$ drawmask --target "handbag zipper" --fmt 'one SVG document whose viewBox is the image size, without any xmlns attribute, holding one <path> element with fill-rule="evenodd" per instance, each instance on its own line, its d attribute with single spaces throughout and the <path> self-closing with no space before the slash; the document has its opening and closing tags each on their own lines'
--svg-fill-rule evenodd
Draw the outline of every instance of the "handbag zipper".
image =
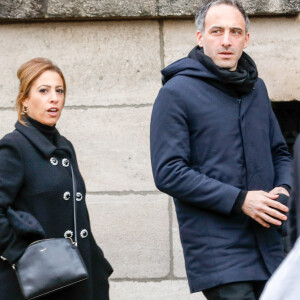
<svg viewBox="0 0 300 300">
<path fill-rule="evenodd" d="M 51 240 L 56 239 L 54 238 L 51 238 L 47 239 L 43 239 L 35 241 L 30 244 L 29 245 L 28 247 L 35 244 L 39 243 L 39 242 Z M 73 241 L 71 237 L 67 237 L 66 239 L 70 239 L 71 243 L 75 246 L 77 247 L 77 244 Z M 13 265 L 12 263 L 12 267 L 15 271 L 16 269 L 16 264 L 18 263 L 14 263 Z M 1 258 L 4 260 L 2 257 Z"/>
<path fill-rule="evenodd" d="M 50 238 L 46 239 L 43 239 L 35 241 L 28 245 L 30 246 L 40 242 L 50 240 L 55 239 L 57 238 Z M 75 245 L 76 245 L 76 244 L 71 237 L 66 237 L 66 239 L 70 239 L 72 244 Z"/>
</svg>

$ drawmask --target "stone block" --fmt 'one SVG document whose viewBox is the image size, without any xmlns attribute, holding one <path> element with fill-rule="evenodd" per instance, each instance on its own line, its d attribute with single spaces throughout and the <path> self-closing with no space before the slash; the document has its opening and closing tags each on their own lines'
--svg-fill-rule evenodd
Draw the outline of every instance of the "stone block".
<svg viewBox="0 0 300 300">
<path fill-rule="evenodd" d="M 300 12 L 300 5 L 299 1 L 293 0 L 270 0 L 266 1 L 256 0 L 240 0 L 246 11 L 249 15 L 260 15 L 271 14 L 275 15 L 282 14 L 296 14 Z M 176 16 L 180 17 L 185 16 L 194 16 L 196 12 L 206 1 L 204 0 L 177 0 L 173 1 L 167 0 L 159 0 L 158 7 L 160 16 Z"/>
<path fill-rule="evenodd" d="M 98 18 L 121 17 L 132 17 L 153 16 L 157 15 L 156 0 L 145 0 L 141 1 L 135 0 L 125 0 L 121 1 L 115 0 L 65 0 L 64 1 L 58 0 L 47 0 L 47 9 L 45 10 L 48 18 L 57 18 L 68 17 L 75 18 Z"/>
<path fill-rule="evenodd" d="M 159 43 L 159 30 L 158 21 L 147 21 L 94 22 L 74 23 L 22 24 L 9 25 L 5 24 L 0 25 L 0 47 L 1 51 L 0 64 L 1 71 L 0 78 L 0 86 L 1 90 L 0 101 L 0 107 L 10 107 L 14 105 L 18 90 L 18 80 L 16 76 L 17 70 L 21 64 L 35 57 L 48 57 L 62 69 L 67 83 L 67 91 L 66 106 L 84 106 L 137 105 L 152 104 L 161 85 L 160 78 L 160 71 L 161 65 Z"/>
<path fill-rule="evenodd" d="M 44 14 L 44 7 L 43 2 L 45 1 L 37 0 L 38 1 L 30 0 L 1 0 L 0 7 L 0 20 L 7 20 L 30 19 L 43 18 Z"/>
<path fill-rule="evenodd" d="M 16 111 L 10 110 L 0 110 L 0 121 L 1 119 L 0 128 L 0 139 L 5 135 L 10 132 L 14 130 L 14 125 L 17 119 L 17 115 Z"/>
<path fill-rule="evenodd" d="M 2 0 L 0 6 L 0 19 L 18 20 L 23 19 L 37 19 L 42 20 L 70 18 L 76 19 L 91 18 L 95 18 L 128 17 L 156 16 L 157 14 L 156 0 L 144 1 L 133 0 L 135 1 L 127 0 L 122 1 L 112 0 L 104 0 L 100 1 L 94 0 L 45 0 L 47 1 L 39 0 Z"/>
<path fill-rule="evenodd" d="M 104 251 L 105 255 L 115 269 L 112 278 L 159 278 L 167 276 L 170 271 L 170 257 L 169 224 L 168 197 L 158 193 L 156 194 L 128 194 L 124 195 L 120 194 L 114 195 L 87 195 L 87 201 L 93 233 L 99 245 Z"/>
<path fill-rule="evenodd" d="M 205 2 L 204 0 L 152 0 L 148 1 L 144 0 L 125 0 L 121 1 L 115 0 L 39 0 L 2 0 L 0 6 L 0 20 L 8 21 L 33 20 L 41 20 L 45 21 L 50 20 L 73 19 L 77 19 L 81 20 L 90 18 L 97 19 L 140 17 L 174 16 L 179 17 L 194 16 L 195 10 Z M 264 1 L 256 0 L 242 0 L 243 5 L 249 14 L 265 15 L 270 14 L 276 15 L 281 14 L 296 14 L 300 12 L 300 3 L 296 0 L 268 0 Z"/>
<path fill-rule="evenodd" d="M 173 268 L 174 276 L 177 278 L 185 278 L 186 276 L 185 264 L 184 259 L 183 251 L 180 239 L 179 233 L 179 229 L 175 208 L 173 201 L 172 202 L 172 236 L 173 256 Z"/>
<path fill-rule="evenodd" d="M 65 108 L 57 126 L 58 130 L 72 142 L 75 148 L 81 172 L 85 180 L 88 192 L 109 191 L 156 191 L 152 175 L 150 160 L 149 129 L 151 111 L 151 107 L 142 107 L 140 108 L 130 108 L 74 109 Z M 2 109 L 0 112 L 1 121 L 0 132 L 1 137 L 14 129 L 14 125 L 17 119 L 17 112 L 9 109 Z"/>
<path fill-rule="evenodd" d="M 132 108 L 109 108 L 87 109 L 65 109 L 62 118 L 58 124 L 58 128 L 63 135 L 70 139 L 74 145 L 82 174 L 84 178 L 89 192 L 106 191 L 156 191 L 151 170 L 150 157 L 149 130 L 150 123 L 151 107 Z"/>
<path fill-rule="evenodd" d="M 187 56 L 190 51 L 197 45 L 196 38 L 196 28 L 194 24 L 194 20 L 166 20 L 163 25 L 164 41 L 164 62 L 165 66 L 166 66 L 179 59 Z"/>
<path fill-rule="evenodd" d="M 300 99 L 300 88 L 299 84 L 300 64 L 300 58 L 297 54 L 297 50 L 300 46 L 300 23 L 298 18 L 251 18 L 250 35 L 250 43 L 246 51 L 254 60 L 257 65 L 260 77 L 265 81 L 271 100 L 275 101 Z M 165 66 L 180 58 L 187 56 L 189 52 L 196 44 L 196 29 L 192 20 L 169 20 L 164 22 L 164 50 L 165 56 L 164 58 Z"/>
<path fill-rule="evenodd" d="M 120 299 L 125 300 L 206 300 L 202 293 L 190 294 L 187 282 L 184 280 L 163 280 L 158 282 L 149 282 L 127 281 L 118 282 L 112 281 L 110 283 L 110 300 L 118 300 Z"/>
<path fill-rule="evenodd" d="M 264 18 L 253 18 L 250 30 L 251 37 L 250 44 L 245 51 L 253 58 L 257 65 L 260 77 L 264 80 L 268 90 L 270 98 L 275 101 L 290 100 L 300 100 L 300 87 L 299 83 L 300 65 L 300 58 L 298 54 L 298 50 L 300 46 L 300 23 L 299 19 L 293 18 L 272 18 L 268 19 Z"/>
</svg>

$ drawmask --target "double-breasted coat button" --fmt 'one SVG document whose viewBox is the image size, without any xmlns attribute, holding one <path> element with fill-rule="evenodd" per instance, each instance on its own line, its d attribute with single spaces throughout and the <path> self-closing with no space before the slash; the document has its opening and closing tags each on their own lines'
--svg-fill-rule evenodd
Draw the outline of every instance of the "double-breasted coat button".
<svg viewBox="0 0 300 300">
<path fill-rule="evenodd" d="M 88 235 L 88 231 L 86 229 L 82 229 L 84 230 L 81 230 L 80 234 L 81 238 L 86 238 Z"/>
<path fill-rule="evenodd" d="M 73 232 L 71 230 L 67 230 L 64 234 L 64 237 L 67 238 L 72 238 L 73 236 Z"/>
<path fill-rule="evenodd" d="M 69 191 L 66 191 L 63 195 L 63 199 L 65 200 L 69 200 L 71 195 Z"/>
<path fill-rule="evenodd" d="M 66 158 L 65 157 L 62 161 L 62 165 L 65 167 L 68 167 L 69 165 L 69 160 Z"/>
<path fill-rule="evenodd" d="M 77 201 L 81 201 L 83 198 L 83 197 L 82 193 L 78 192 L 76 194 L 76 199 Z"/>
<path fill-rule="evenodd" d="M 50 159 L 50 163 L 55 166 L 58 164 L 58 160 L 54 157 L 51 157 Z"/>
</svg>

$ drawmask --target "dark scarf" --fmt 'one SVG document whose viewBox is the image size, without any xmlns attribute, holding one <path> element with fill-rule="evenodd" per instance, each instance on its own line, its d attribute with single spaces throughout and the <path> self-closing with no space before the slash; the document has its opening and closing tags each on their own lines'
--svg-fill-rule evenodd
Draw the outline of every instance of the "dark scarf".
<svg viewBox="0 0 300 300">
<path fill-rule="evenodd" d="M 26 116 L 26 120 L 24 121 L 27 121 L 40 132 L 54 145 L 55 145 L 56 140 L 56 136 L 57 130 L 55 126 L 50 126 L 43 124 L 32 118 L 28 116 Z"/>
<path fill-rule="evenodd" d="M 191 51 L 187 57 L 194 59 L 198 61 L 202 64 L 209 70 L 218 77 L 219 80 L 209 79 L 210 83 L 225 92 L 238 97 L 243 94 L 248 94 L 253 88 L 256 81 L 257 81 L 258 75 L 257 69 L 255 64 L 251 57 L 244 52 L 242 54 L 238 62 L 237 68 L 235 71 L 231 71 L 225 68 L 221 68 L 214 63 L 212 59 L 208 56 L 204 54 L 203 49 L 196 45 Z"/>
</svg>

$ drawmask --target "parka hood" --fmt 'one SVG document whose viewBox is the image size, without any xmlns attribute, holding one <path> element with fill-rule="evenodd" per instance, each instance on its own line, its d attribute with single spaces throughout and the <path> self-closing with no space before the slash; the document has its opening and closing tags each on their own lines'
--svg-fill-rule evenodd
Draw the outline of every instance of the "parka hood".
<svg viewBox="0 0 300 300">
<path fill-rule="evenodd" d="M 204 65 L 197 61 L 193 59 L 186 57 L 176 61 L 165 68 L 161 71 L 162 75 L 162 83 L 163 85 L 174 76 L 181 75 L 193 77 L 206 78 L 214 79 L 219 81 L 219 78 L 204 66 Z"/>
</svg>

